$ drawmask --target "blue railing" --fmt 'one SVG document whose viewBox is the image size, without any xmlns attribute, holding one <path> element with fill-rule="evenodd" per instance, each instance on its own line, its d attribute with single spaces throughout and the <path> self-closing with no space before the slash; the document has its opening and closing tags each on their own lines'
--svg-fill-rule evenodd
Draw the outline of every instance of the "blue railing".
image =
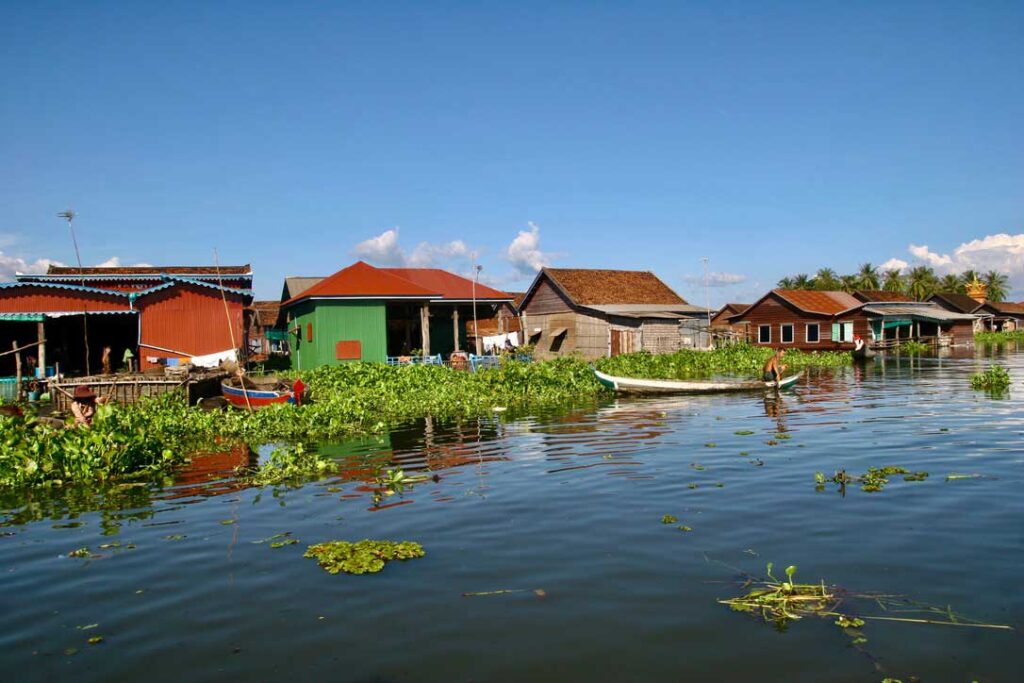
<svg viewBox="0 0 1024 683">
<path fill-rule="evenodd" d="M 392 366 L 407 365 L 416 365 L 420 364 L 427 365 L 444 365 L 441 353 L 430 356 L 388 356 L 386 359 L 387 364 Z"/>
</svg>

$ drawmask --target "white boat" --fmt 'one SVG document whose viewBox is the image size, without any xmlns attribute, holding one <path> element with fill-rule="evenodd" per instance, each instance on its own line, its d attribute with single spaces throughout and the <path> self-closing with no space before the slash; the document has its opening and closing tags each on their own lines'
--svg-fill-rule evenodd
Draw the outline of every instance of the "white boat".
<svg viewBox="0 0 1024 683">
<path fill-rule="evenodd" d="M 667 380 L 632 378 L 612 376 L 601 372 L 594 368 L 593 372 L 601 384 L 605 387 L 621 393 L 651 394 L 660 393 L 710 393 L 775 389 L 783 389 L 793 386 L 802 376 L 802 372 L 783 378 L 777 382 L 768 382 L 757 380 L 713 381 L 691 380 Z"/>
</svg>

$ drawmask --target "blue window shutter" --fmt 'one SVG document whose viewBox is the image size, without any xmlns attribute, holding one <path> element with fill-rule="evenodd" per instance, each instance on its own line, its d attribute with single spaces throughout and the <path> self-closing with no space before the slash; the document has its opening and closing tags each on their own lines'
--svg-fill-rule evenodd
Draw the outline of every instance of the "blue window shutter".
<svg viewBox="0 0 1024 683">
<path fill-rule="evenodd" d="M 840 336 L 840 323 L 833 323 L 831 331 L 831 340 L 838 341 Z"/>
</svg>

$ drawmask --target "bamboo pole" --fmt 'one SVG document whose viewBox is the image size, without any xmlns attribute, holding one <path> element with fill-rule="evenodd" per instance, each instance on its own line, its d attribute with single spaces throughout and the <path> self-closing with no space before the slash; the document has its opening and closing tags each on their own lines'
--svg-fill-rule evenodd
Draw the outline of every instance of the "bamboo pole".
<svg viewBox="0 0 1024 683">
<path fill-rule="evenodd" d="M 40 378 L 45 380 L 46 376 L 46 351 L 45 328 L 45 324 L 42 320 L 37 323 L 37 344 L 39 348 L 38 359 L 38 366 L 41 370 L 40 374 Z"/>
<path fill-rule="evenodd" d="M 45 343 L 45 339 L 41 342 L 34 342 L 20 346 L 21 347 L 17 346 L 17 342 L 13 342 L 13 350 L 0 353 L 0 357 L 8 355 L 15 353 L 40 345 L 40 343 Z"/>
<path fill-rule="evenodd" d="M 216 249 L 214 249 L 214 257 L 220 291 L 221 294 L 228 326 L 232 347 L 237 351 L 233 327 L 219 264 L 219 257 Z M 241 364 L 241 359 L 236 357 L 236 373 L 238 377 L 240 388 L 245 399 L 247 408 L 250 413 L 253 409 L 244 382 Z"/>
</svg>

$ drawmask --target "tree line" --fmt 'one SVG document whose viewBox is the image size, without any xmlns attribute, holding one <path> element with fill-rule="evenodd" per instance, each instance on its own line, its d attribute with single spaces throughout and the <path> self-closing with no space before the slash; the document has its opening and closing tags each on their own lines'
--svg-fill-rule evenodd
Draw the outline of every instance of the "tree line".
<svg viewBox="0 0 1024 683">
<path fill-rule="evenodd" d="M 859 290 L 881 290 L 906 294 L 918 300 L 924 300 L 935 293 L 952 293 L 965 294 L 967 285 L 976 279 L 987 285 L 987 299 L 994 302 L 1003 302 L 1009 293 L 1009 277 L 993 269 L 983 274 L 973 270 L 966 270 L 958 274 L 952 273 L 939 277 L 931 267 L 923 265 L 914 267 L 906 272 L 896 269 L 881 270 L 869 263 L 863 263 L 855 274 L 840 275 L 832 268 L 821 268 L 812 276 L 803 273 L 782 278 L 777 283 L 778 288 L 829 291 L 843 291 L 849 293 Z"/>
</svg>

